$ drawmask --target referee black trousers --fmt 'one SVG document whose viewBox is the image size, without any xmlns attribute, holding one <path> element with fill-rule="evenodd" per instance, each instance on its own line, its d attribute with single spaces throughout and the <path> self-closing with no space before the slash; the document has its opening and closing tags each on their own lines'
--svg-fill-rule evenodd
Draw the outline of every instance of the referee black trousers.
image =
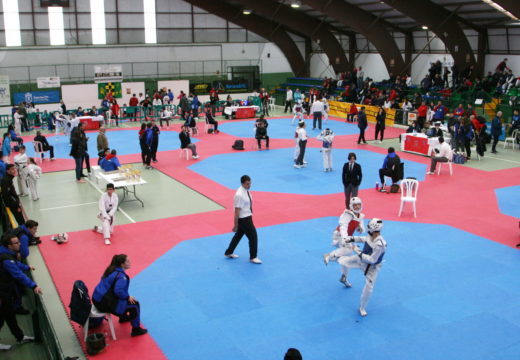
<svg viewBox="0 0 520 360">
<path fill-rule="evenodd" d="M 250 260 L 257 257 L 257 232 L 252 220 L 252 216 L 247 217 L 238 219 L 238 224 L 237 231 L 233 237 L 229 245 L 227 250 L 225 251 L 225 255 L 229 255 L 233 253 L 235 249 L 238 245 L 244 234 L 245 234 L 249 241 Z"/>
</svg>

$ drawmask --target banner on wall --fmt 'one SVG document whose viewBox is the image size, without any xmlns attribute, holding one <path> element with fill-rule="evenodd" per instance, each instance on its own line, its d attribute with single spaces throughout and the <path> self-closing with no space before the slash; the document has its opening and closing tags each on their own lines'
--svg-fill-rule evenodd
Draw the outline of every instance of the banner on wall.
<svg viewBox="0 0 520 360">
<path fill-rule="evenodd" d="M 5 75 L 0 75 L 0 105 L 11 105 L 10 87 L 9 80 L 9 76 Z"/>
<path fill-rule="evenodd" d="M 196 95 L 209 94 L 211 89 L 212 88 L 211 83 L 190 83 L 190 93 L 192 93 Z"/>
<path fill-rule="evenodd" d="M 94 82 L 97 83 L 118 82 L 122 82 L 123 80 L 122 65 L 112 64 L 108 65 L 94 65 Z"/>
<path fill-rule="evenodd" d="M 241 81 L 223 80 L 213 81 L 213 87 L 219 92 L 233 93 L 234 92 L 247 92 L 248 90 L 248 82 L 246 81 Z"/>
<path fill-rule="evenodd" d="M 57 90 L 53 90 L 49 91 L 44 91 L 22 92 L 14 93 L 14 103 L 17 104 L 24 102 L 38 104 L 59 103 L 60 99 L 60 92 Z"/>
<path fill-rule="evenodd" d="M 37 80 L 37 87 L 40 88 L 59 88 L 60 86 L 60 77 L 38 77 Z"/>
<path fill-rule="evenodd" d="M 112 97 L 117 98 L 122 98 L 122 89 L 121 82 L 110 82 L 106 83 L 98 83 L 98 99 L 104 99 L 106 95 L 110 92 L 112 92 Z"/>
</svg>

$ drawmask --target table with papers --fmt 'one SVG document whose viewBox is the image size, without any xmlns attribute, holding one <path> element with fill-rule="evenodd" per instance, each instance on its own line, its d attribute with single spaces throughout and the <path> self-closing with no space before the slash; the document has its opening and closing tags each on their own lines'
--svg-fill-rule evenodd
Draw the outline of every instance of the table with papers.
<svg viewBox="0 0 520 360">
<path fill-rule="evenodd" d="M 124 202 L 137 201 L 141 203 L 142 207 L 144 207 L 144 204 L 142 200 L 138 198 L 136 191 L 136 185 L 143 185 L 148 183 L 142 177 L 135 178 L 127 178 L 122 174 L 119 171 L 107 172 L 100 171 L 97 175 L 105 182 L 114 184 L 115 189 L 123 189 L 123 196 L 119 203 L 120 204 Z M 134 199 L 130 199 L 128 194 L 133 194 Z"/>
</svg>

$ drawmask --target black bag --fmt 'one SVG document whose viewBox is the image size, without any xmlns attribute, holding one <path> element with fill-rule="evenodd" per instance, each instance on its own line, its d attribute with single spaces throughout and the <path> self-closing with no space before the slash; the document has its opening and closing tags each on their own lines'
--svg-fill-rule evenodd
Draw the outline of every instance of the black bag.
<svg viewBox="0 0 520 360">
<path fill-rule="evenodd" d="M 235 140 L 234 144 L 232 146 L 233 149 L 238 150 L 244 150 L 244 144 L 243 140 Z"/>
<path fill-rule="evenodd" d="M 19 152 L 20 151 L 20 147 L 17 145 L 16 144 L 13 148 L 14 152 Z"/>
<path fill-rule="evenodd" d="M 88 355 L 95 355 L 101 352 L 106 346 L 105 335 L 102 333 L 95 333 L 88 336 L 86 342 L 86 347 Z"/>
<path fill-rule="evenodd" d="M 82 280 L 78 280 L 74 282 L 69 308 L 70 306 L 70 319 L 75 322 L 83 326 L 87 320 L 90 314 L 92 305 L 90 297 L 88 293 L 88 289 Z"/>
<path fill-rule="evenodd" d="M 390 188 L 390 193 L 399 193 L 400 188 L 398 184 L 392 184 Z"/>
<path fill-rule="evenodd" d="M 116 309 L 117 305 L 120 300 L 116 295 L 114 292 L 115 282 L 116 284 L 119 274 L 118 274 L 111 285 L 109 289 L 102 298 L 100 302 L 95 304 L 97 309 L 102 312 L 115 314 Z"/>
<path fill-rule="evenodd" d="M 213 134 L 214 130 L 213 128 L 208 128 L 208 134 Z"/>
</svg>

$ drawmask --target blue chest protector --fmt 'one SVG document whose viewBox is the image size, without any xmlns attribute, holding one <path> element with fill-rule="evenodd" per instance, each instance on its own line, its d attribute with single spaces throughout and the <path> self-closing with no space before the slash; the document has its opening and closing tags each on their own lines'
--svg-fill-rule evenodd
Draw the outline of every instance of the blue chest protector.
<svg viewBox="0 0 520 360">
<path fill-rule="evenodd" d="M 364 243 L 364 249 L 363 247 L 362 253 L 368 255 L 366 256 L 371 256 L 373 251 L 373 248 L 366 242 Z M 382 262 L 383 258 L 385 253 L 383 252 L 380 256 L 378 260 L 372 265 L 376 265 Z"/>
</svg>

